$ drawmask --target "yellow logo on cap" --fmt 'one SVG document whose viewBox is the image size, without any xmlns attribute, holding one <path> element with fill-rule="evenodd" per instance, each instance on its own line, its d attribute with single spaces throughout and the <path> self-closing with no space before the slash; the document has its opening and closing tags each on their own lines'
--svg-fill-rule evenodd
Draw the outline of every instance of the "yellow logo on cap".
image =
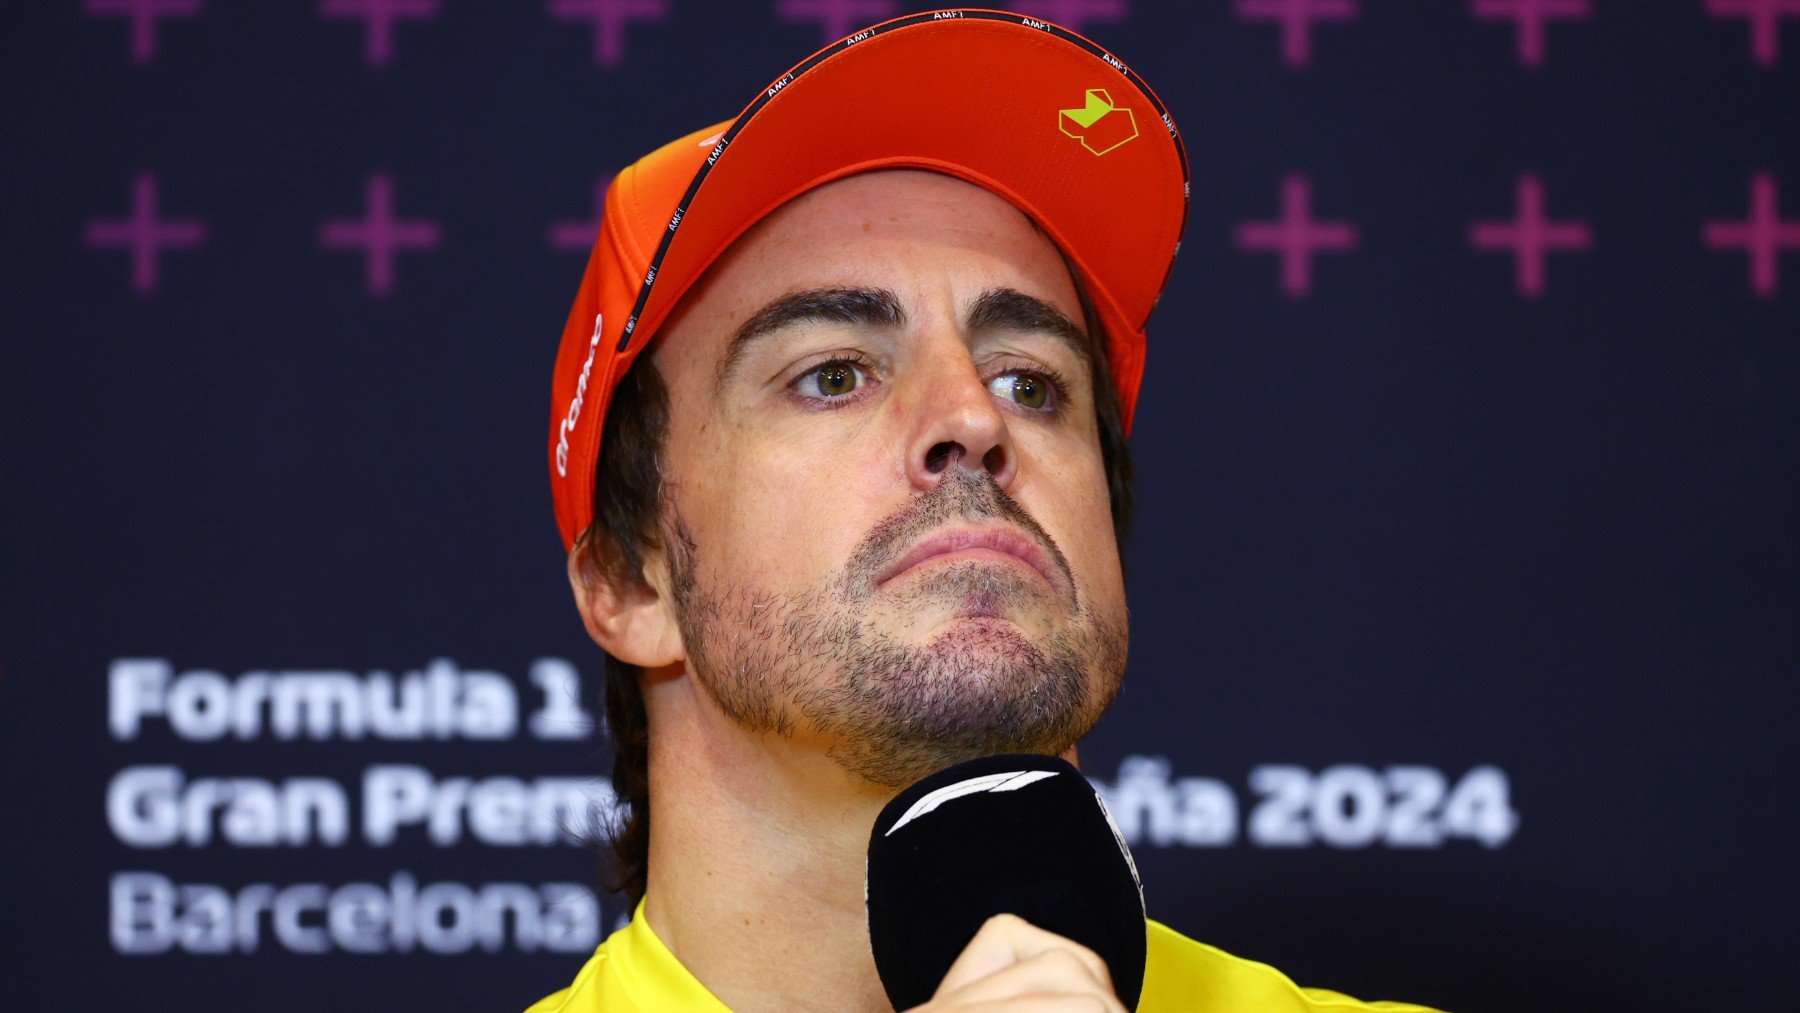
<svg viewBox="0 0 1800 1013">
<path fill-rule="evenodd" d="M 1059 110 L 1058 127 L 1066 135 L 1076 139 L 1088 150 L 1097 156 L 1103 155 L 1138 137 L 1138 130 L 1132 109 L 1114 106 L 1107 89 L 1095 88 L 1086 90 L 1085 107 Z"/>
</svg>

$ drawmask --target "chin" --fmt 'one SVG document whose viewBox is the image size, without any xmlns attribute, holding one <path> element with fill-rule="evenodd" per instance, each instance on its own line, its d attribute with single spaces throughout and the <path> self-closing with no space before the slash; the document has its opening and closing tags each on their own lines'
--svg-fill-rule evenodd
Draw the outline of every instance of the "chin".
<svg viewBox="0 0 1800 1013">
<path fill-rule="evenodd" d="M 949 651 L 961 652 L 991 650 L 1006 661 L 1027 660 L 1019 657 L 1022 652 L 1038 653 L 1038 647 L 1033 638 L 1013 620 L 1005 616 L 955 615 L 942 622 L 928 639 L 927 649 L 935 653 Z"/>
</svg>

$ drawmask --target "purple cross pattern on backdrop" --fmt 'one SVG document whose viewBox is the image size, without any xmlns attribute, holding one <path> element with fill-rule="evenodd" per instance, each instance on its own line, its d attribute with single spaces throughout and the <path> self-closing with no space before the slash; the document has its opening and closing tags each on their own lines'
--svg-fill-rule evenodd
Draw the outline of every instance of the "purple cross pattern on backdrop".
<svg viewBox="0 0 1800 1013">
<path fill-rule="evenodd" d="M 1583 218 L 1550 219 L 1544 183 L 1534 172 L 1516 178 L 1512 219 L 1469 221 L 1465 241 L 1474 254 L 1511 253 L 1517 297 L 1538 300 L 1547 292 L 1547 256 L 1590 251 L 1594 232 Z M 1311 296 L 1317 255 L 1357 251 L 1362 236 L 1356 222 L 1314 218 L 1312 180 L 1295 172 L 1280 183 L 1280 214 L 1273 220 L 1239 222 L 1232 233 L 1233 246 L 1249 254 L 1275 253 L 1280 257 L 1279 291 L 1290 300 Z M 328 220 L 318 231 L 317 246 L 328 251 L 357 250 L 363 254 L 366 292 L 383 298 L 396 288 L 395 260 L 401 251 L 438 249 L 444 237 L 436 220 L 398 218 L 393 181 L 386 172 L 376 172 L 366 182 L 364 218 Z M 158 176 L 143 170 L 133 177 L 128 217 L 87 221 L 82 240 L 89 249 L 130 251 L 130 291 L 141 297 L 158 290 L 161 252 L 196 249 L 208 238 L 201 219 L 160 217 Z M 1748 260 L 1749 291 L 1764 300 L 1778 295 L 1780 255 L 1800 248 L 1800 221 L 1779 215 L 1777 175 L 1765 169 L 1751 176 L 1745 219 L 1706 219 L 1699 234 L 1704 250 L 1743 253 Z M 1291 68 L 1304 67 L 1312 57 L 1311 30 L 1319 23 L 1352 22 L 1360 18 L 1359 0 L 1233 0 L 1237 18 L 1246 22 L 1275 22 L 1280 30 L 1283 62 Z M 608 70 L 624 64 L 626 27 L 633 22 L 665 20 L 672 12 L 673 0 L 545 0 L 549 19 L 592 23 L 595 65 Z M 1533 68 L 1544 63 L 1547 26 L 1553 21 L 1585 21 L 1593 17 L 1592 0 L 1467 0 L 1467 11 L 1475 21 L 1514 21 L 1517 58 L 1522 65 Z M 362 20 L 365 63 L 378 68 L 393 61 L 395 24 L 403 20 L 435 20 L 443 0 L 316 0 L 317 15 L 327 21 Z M 82 0 L 81 13 L 90 18 L 128 18 L 134 65 L 154 59 L 158 19 L 199 17 L 204 0 Z M 827 42 L 900 11 L 898 0 L 770 0 L 770 13 L 783 22 L 817 21 Z M 1756 63 L 1774 65 L 1781 19 L 1800 15 L 1800 0 L 1699 0 L 1710 18 L 1748 18 Z M 1023 14 L 1078 26 L 1126 20 L 1131 12 L 1130 0 L 1019 0 Z M 544 233 L 550 249 L 563 253 L 591 249 L 609 176 L 594 181 L 592 218 L 555 220 Z"/>
<path fill-rule="evenodd" d="M 1468 228 L 1469 245 L 1480 252 L 1513 252 L 1515 264 L 1515 292 L 1533 301 L 1541 297 L 1545 288 L 1545 260 L 1548 253 L 1554 251 L 1585 252 L 1593 243 L 1592 231 L 1583 220 L 1550 221 L 1546 218 L 1544 185 L 1537 175 L 1527 172 L 1518 178 L 1515 189 L 1515 217 L 1511 222 L 1475 221 Z"/>
<path fill-rule="evenodd" d="M 164 219 L 158 217 L 159 182 L 154 173 L 140 170 L 132 179 L 129 218 L 109 220 L 97 219 L 88 222 L 84 231 L 84 245 L 96 249 L 124 248 L 131 254 L 130 288 L 135 296 L 144 297 L 154 292 L 158 285 L 158 254 L 162 248 L 193 249 L 205 242 L 206 228 L 202 221 L 195 219 Z"/>
<path fill-rule="evenodd" d="M 434 220 L 402 220 L 396 217 L 394 187 L 387 172 L 375 172 L 365 185 L 365 209 L 363 219 L 335 219 L 326 221 L 318 231 L 318 245 L 325 250 L 362 250 L 364 257 L 365 290 L 376 298 L 385 297 L 395 286 L 395 256 L 403 249 L 432 250 L 441 245 L 442 231 Z"/>
<path fill-rule="evenodd" d="M 400 19 L 435 20 L 439 14 L 439 0 L 320 0 L 318 11 L 320 17 L 326 20 L 362 20 L 364 24 L 364 61 L 366 65 L 379 68 L 387 66 L 394 57 L 394 26 Z"/>
<path fill-rule="evenodd" d="M 591 23 L 593 32 L 593 64 L 603 70 L 613 70 L 622 66 L 626 60 L 625 28 L 632 21 L 665 21 L 671 13 L 671 0 L 549 0 L 547 11 L 550 18 L 559 21 L 586 21 Z"/>
<path fill-rule="evenodd" d="M 1479 21 L 1513 20 L 1516 24 L 1516 53 L 1518 61 L 1528 67 L 1535 68 L 1544 64 L 1546 53 L 1546 24 L 1551 19 L 1581 21 L 1592 17 L 1590 0 L 1471 0 L 1471 13 Z"/>
<path fill-rule="evenodd" d="M 155 59 L 157 48 L 157 21 L 162 18 L 187 19 L 198 17 L 203 7 L 202 0 L 83 0 L 81 9 L 84 16 L 91 18 L 126 18 L 129 22 L 129 51 L 132 64 L 139 66 L 147 65 Z"/>
<path fill-rule="evenodd" d="M 1306 175 L 1295 173 L 1283 178 L 1279 219 L 1239 222 L 1233 233 L 1235 246 L 1251 253 L 1278 253 L 1281 259 L 1280 289 L 1288 299 L 1304 299 L 1312 293 L 1314 254 L 1356 251 L 1361 232 L 1352 221 L 1319 221 L 1312 216 L 1312 184 Z M 1511 252 L 1515 262 L 1515 293 L 1527 299 L 1538 300 L 1546 290 L 1546 256 L 1553 252 L 1585 252 L 1593 246 L 1593 232 L 1583 219 L 1549 219 L 1543 183 L 1537 175 L 1526 172 L 1515 183 L 1515 217 L 1509 221 L 1477 220 L 1468 225 L 1467 242 L 1476 252 Z M 403 220 L 396 217 L 394 188 L 388 173 L 376 172 L 365 184 L 365 218 L 329 220 L 319 228 L 318 245 L 328 251 L 359 250 L 365 255 L 365 291 L 380 299 L 395 289 L 395 259 L 400 250 L 435 250 L 442 244 L 442 228 L 430 219 Z M 125 249 L 131 253 L 130 291 L 141 297 L 158 289 L 158 256 L 162 249 L 193 249 L 205 243 L 206 227 L 198 218 L 158 218 L 158 179 L 146 170 L 133 177 L 130 218 L 89 220 L 84 231 L 84 245 L 96 250 Z M 1778 212 L 1778 185 L 1772 173 L 1760 171 L 1751 177 L 1748 218 L 1741 220 L 1708 219 L 1701 228 L 1702 245 L 1713 251 L 1743 250 L 1749 257 L 1751 291 L 1760 298 L 1773 298 L 1779 290 L 1778 258 L 1782 252 L 1800 250 L 1800 219 L 1782 219 Z M 557 252 L 587 252 L 595 239 L 610 175 L 593 182 L 593 218 L 552 221 L 547 231 L 548 245 Z"/>
<path fill-rule="evenodd" d="M 1243 222 L 1236 227 L 1234 234 L 1238 247 L 1253 252 L 1277 252 L 1281 258 L 1281 288 L 1288 299 L 1304 299 L 1312 290 L 1312 259 L 1315 252 L 1351 252 L 1359 245 L 1359 232 L 1354 223 L 1343 221 L 1318 221 L 1312 217 L 1312 187 L 1306 175 L 1294 172 L 1284 178 L 1281 190 L 1281 212 L 1279 220 Z"/>
<path fill-rule="evenodd" d="M 1310 65 L 1312 54 L 1312 28 L 1315 22 L 1347 22 L 1356 20 L 1359 14 L 1357 0 L 1236 0 L 1235 10 L 1239 19 L 1246 21 L 1272 21 L 1279 24 L 1281 32 L 1281 49 L 1283 62 L 1292 70 Z"/>
<path fill-rule="evenodd" d="M 1757 172 L 1751 178 L 1748 219 L 1742 221 L 1708 220 L 1703 224 L 1702 239 L 1707 248 L 1717 251 L 1741 249 L 1748 253 L 1751 290 L 1761 298 L 1773 298 L 1778 292 L 1778 258 L 1781 251 L 1800 250 L 1800 219 L 1781 219 L 1778 214 L 1778 188 L 1774 176 L 1767 172 Z"/>
<path fill-rule="evenodd" d="M 1775 67 L 1779 60 L 1779 36 L 1781 19 L 1800 18 L 1800 0 L 1706 0 L 1706 12 L 1715 19 L 1732 18 L 1746 19 L 1750 27 L 1750 46 L 1754 61 L 1762 67 Z"/>
</svg>

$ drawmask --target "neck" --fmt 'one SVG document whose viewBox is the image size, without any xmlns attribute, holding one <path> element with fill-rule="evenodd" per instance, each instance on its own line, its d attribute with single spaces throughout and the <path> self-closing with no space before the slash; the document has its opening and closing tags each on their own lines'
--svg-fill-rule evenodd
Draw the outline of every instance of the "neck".
<svg viewBox="0 0 1800 1013">
<path fill-rule="evenodd" d="M 650 782 L 654 813 L 645 912 L 652 929 L 694 976 L 732 1010 L 891 1010 L 873 964 L 863 903 L 867 837 L 879 810 L 893 793 L 846 774 L 817 744 L 773 736 L 753 736 L 719 714 L 689 678 L 678 678 L 645 686 L 651 718 Z"/>
</svg>

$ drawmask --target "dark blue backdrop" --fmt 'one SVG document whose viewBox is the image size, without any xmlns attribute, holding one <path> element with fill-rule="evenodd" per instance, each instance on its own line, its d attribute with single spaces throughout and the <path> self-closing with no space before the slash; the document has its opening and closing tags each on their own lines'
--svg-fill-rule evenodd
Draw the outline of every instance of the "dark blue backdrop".
<svg viewBox="0 0 1800 1013">
<path fill-rule="evenodd" d="M 1310 984 L 1467 1010 L 1780 1007 L 1794 943 L 1794 714 L 1800 647 L 1800 13 L 1776 0 L 1453 2 L 1070 0 L 1019 5 L 1086 31 L 1148 78 L 1184 128 L 1196 183 L 1187 241 L 1156 319 L 1135 433 L 1141 511 L 1128 556 L 1135 636 L 1126 693 L 1083 753 L 1134 837 L 1153 916 Z M 729 115 L 832 32 L 922 6 L 883 0 L 565 0 L 497 5 L 408 0 L 388 33 L 357 17 L 368 1 L 73 0 L 5 8 L 5 331 L 0 353 L 0 754 L 5 756 L 0 1008 L 515 1008 L 567 982 L 619 904 L 586 905 L 552 884 L 588 882 L 592 854 L 547 832 L 561 794 L 606 770 L 606 745 L 570 721 L 596 694 L 600 665 L 569 604 L 543 476 L 550 361 L 581 266 L 597 182 L 665 139 Z M 1304 225 L 1322 250 L 1285 262 L 1273 249 Z M 1545 259 L 1511 255 L 1536 206 Z M 436 702 L 377 719 L 416 690 Z"/>
</svg>

